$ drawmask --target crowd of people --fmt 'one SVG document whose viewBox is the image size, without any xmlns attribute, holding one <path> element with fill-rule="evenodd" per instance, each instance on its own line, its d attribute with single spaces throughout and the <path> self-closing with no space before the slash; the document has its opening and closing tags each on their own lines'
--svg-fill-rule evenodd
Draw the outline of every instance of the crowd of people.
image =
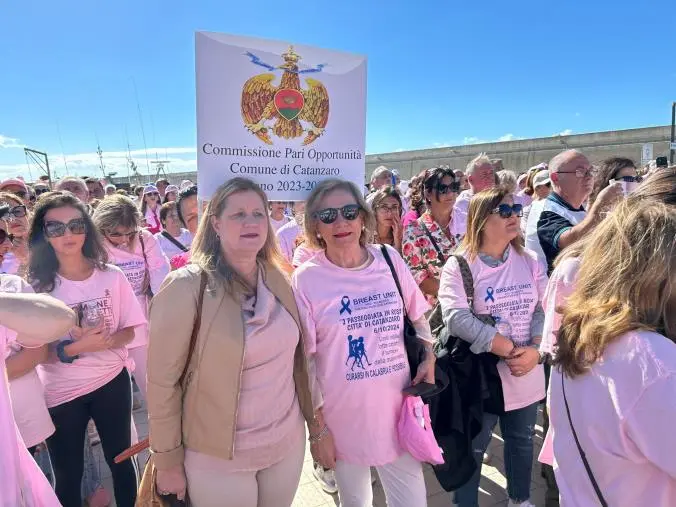
<svg viewBox="0 0 676 507">
<path fill-rule="evenodd" d="M 93 178 L 66 177 L 52 184 L 11 179 L 0 184 L 0 296 L 12 315 L 1 312 L 0 333 L 9 397 L 0 388 L 0 444 L 0 495 L 0 506 L 108 506 L 150 505 L 147 494 L 170 495 L 198 507 L 290 507 L 298 487 L 308 438 L 316 480 L 345 507 L 372 505 L 372 468 L 380 479 L 389 507 L 422 507 L 428 504 L 422 463 L 436 463 L 435 474 L 450 494 L 447 505 L 478 507 L 482 465 L 493 458 L 488 451 L 495 427 L 500 424 L 509 506 L 531 507 L 532 474 L 541 473 L 547 483 L 546 505 L 676 505 L 676 440 L 667 437 L 676 407 L 676 166 L 643 173 L 629 158 L 612 158 L 593 163 L 580 151 L 567 150 L 521 174 L 505 169 L 502 162 L 479 153 L 463 170 L 433 166 L 402 182 L 397 171 L 379 166 L 371 176 L 367 192 L 340 178 L 319 182 L 305 202 L 272 202 L 252 180 L 236 177 L 223 184 L 200 211 L 197 186 L 188 181 L 173 186 L 166 178 L 127 191 Z M 132 410 L 144 404 L 148 410 L 150 458 L 140 485 L 137 459 L 114 459 L 138 441 Z M 113 492 L 103 488 L 90 447 L 99 443 L 112 474 Z M 535 425 L 542 410 L 545 434 L 538 472 L 533 471 Z M 444 378 L 446 383 L 424 399 L 430 408 L 409 399 Z M 426 444 L 405 423 L 409 417 L 424 434 L 437 436 Z M 432 458 L 441 448 L 443 464 Z"/>
</svg>

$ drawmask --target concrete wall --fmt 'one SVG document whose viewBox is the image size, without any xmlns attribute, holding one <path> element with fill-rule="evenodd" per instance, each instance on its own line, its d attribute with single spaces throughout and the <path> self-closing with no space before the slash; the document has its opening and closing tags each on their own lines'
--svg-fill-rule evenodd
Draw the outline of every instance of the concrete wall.
<svg viewBox="0 0 676 507">
<path fill-rule="evenodd" d="M 366 172 L 369 176 L 377 166 L 383 165 L 389 168 L 398 169 L 402 179 L 408 179 L 422 170 L 439 165 L 447 165 L 455 169 L 464 169 L 469 161 L 480 152 L 485 152 L 492 158 L 501 158 L 506 169 L 522 172 L 541 162 L 548 162 L 554 155 L 566 149 L 578 149 L 587 155 L 593 163 L 611 156 L 623 156 L 634 160 L 637 164 L 641 163 L 642 144 L 653 143 L 653 157 L 669 156 L 670 126 L 615 131 L 490 143 L 392 153 L 368 155 Z"/>
<path fill-rule="evenodd" d="M 480 152 L 485 152 L 492 158 L 501 158 L 505 168 L 521 172 L 541 162 L 547 162 L 555 155 L 565 149 L 578 149 L 587 155 L 593 163 L 612 156 L 623 156 L 634 160 L 637 164 L 641 163 L 642 144 L 653 143 L 653 151 L 654 157 L 669 155 L 670 126 L 593 133 L 479 144 L 391 153 L 367 155 L 366 160 L 367 182 L 375 168 L 381 165 L 399 170 L 402 179 L 408 179 L 422 170 L 439 165 L 448 165 L 455 169 L 464 169 L 468 162 Z M 184 178 L 197 182 L 196 171 L 187 173 L 168 173 L 168 179 L 175 184 L 179 184 Z M 156 177 L 152 176 L 141 176 L 141 182 L 155 181 Z M 115 182 L 128 182 L 127 178 L 114 178 Z"/>
</svg>

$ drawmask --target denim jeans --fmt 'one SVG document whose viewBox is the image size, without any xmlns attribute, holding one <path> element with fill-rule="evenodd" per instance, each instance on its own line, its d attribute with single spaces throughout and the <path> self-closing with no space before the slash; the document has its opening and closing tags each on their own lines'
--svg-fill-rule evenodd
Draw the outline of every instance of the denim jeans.
<svg viewBox="0 0 676 507">
<path fill-rule="evenodd" d="M 528 500 L 530 496 L 531 478 L 533 454 L 533 436 L 539 402 L 523 408 L 507 412 L 501 416 L 484 413 L 482 432 L 475 437 L 472 443 L 476 460 L 478 464 L 477 470 L 467 483 L 454 492 L 454 503 L 460 507 L 479 507 L 478 494 L 483 456 L 491 440 L 493 429 L 499 420 L 504 446 L 504 459 L 507 482 L 507 492 L 510 499 L 516 503 Z"/>
</svg>

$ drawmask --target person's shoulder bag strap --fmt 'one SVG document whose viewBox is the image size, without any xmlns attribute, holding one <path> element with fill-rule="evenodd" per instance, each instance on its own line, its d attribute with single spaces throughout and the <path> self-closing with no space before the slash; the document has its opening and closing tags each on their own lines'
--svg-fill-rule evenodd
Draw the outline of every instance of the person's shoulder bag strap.
<svg viewBox="0 0 676 507">
<path fill-rule="evenodd" d="M 178 248 L 184 252 L 188 252 L 189 249 L 170 234 L 165 230 L 162 230 L 160 234 L 172 243 Z"/>
<path fill-rule="evenodd" d="M 404 304 L 404 309 L 407 314 L 406 304 L 401 287 L 397 273 L 389 254 L 385 245 L 380 245 L 380 249 L 388 265 L 390 270 L 396 286 L 402 300 L 403 306 Z"/>
<path fill-rule="evenodd" d="M 427 227 L 424 223 L 423 220 L 420 220 L 420 223 L 426 235 L 427 235 L 436 251 L 438 256 L 442 262 L 442 264 L 446 262 L 446 258 L 442 252 L 436 241 Z"/>
<path fill-rule="evenodd" d="M 207 275 L 202 271 L 200 277 L 200 285 L 195 316 L 186 359 L 181 375 L 178 381 L 178 385 L 182 387 L 186 378 L 192 357 L 193 357 L 196 346 L 197 339 L 201 325 L 202 310 L 207 281 Z M 149 447 L 149 438 L 143 440 L 127 449 L 115 457 L 114 462 L 120 463 L 138 454 Z"/>
<path fill-rule="evenodd" d="M 150 275 L 144 241 L 142 231 L 139 231 L 139 239 L 141 247 L 144 260 L 144 270 L 145 268 L 144 277 L 144 284 L 146 287 L 144 291 L 149 298 L 153 298 L 154 294 L 151 287 L 150 280 Z"/>
<path fill-rule="evenodd" d="M 609 507 L 593 474 L 585 453 L 582 448 L 572 421 L 569 406 L 567 400 L 565 388 L 564 375 L 563 371 L 561 371 L 561 380 L 564 402 L 568 419 L 576 445 L 586 471 L 600 503 L 602 507 Z"/>
</svg>

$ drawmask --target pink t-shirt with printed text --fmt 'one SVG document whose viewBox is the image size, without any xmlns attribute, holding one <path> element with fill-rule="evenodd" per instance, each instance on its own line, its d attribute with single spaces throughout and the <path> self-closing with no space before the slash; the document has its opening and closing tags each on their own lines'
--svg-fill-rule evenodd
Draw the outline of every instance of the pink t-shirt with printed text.
<svg viewBox="0 0 676 507">
<path fill-rule="evenodd" d="M 123 248 L 118 248 L 106 241 L 106 246 L 109 256 L 109 262 L 115 265 L 121 269 L 130 283 L 145 317 L 147 320 L 149 303 L 145 284 L 146 268 L 143 249 L 145 249 L 145 258 L 147 259 L 150 287 L 154 293 L 158 292 L 161 285 L 170 270 L 170 265 L 156 237 L 145 229 L 139 232 L 143 237 L 143 248 L 138 238 L 134 242 L 134 247 L 133 251 Z M 134 340 L 126 346 L 130 349 L 148 344 L 148 326 L 144 325 L 136 327 Z"/>
<path fill-rule="evenodd" d="M 35 368 L 22 376 L 14 379 L 9 382 L 10 395 L 16 423 L 24 442 L 27 447 L 32 447 L 44 441 L 55 432 L 55 428 L 46 406 L 44 395 L 44 388 Z M 3 275 L 0 278 L 0 292 L 20 293 L 34 293 L 33 288 L 26 282 L 17 276 Z M 8 345 L 2 352 L 3 357 L 7 359 L 21 352 L 23 348 L 16 340 L 16 332 L 0 326 L 0 340 Z"/>
<path fill-rule="evenodd" d="M 136 327 L 146 324 L 146 319 L 131 286 L 122 271 L 116 266 L 108 264 L 106 270 L 95 269 L 88 279 L 81 281 L 71 281 L 57 275 L 55 289 L 49 294 L 75 309 L 80 304 L 86 307 L 85 320 L 93 324 L 99 319 L 103 319 L 104 324 L 111 334 L 128 327 Z M 38 372 L 44 384 L 46 401 L 50 408 L 67 402 L 94 391 L 114 379 L 126 365 L 128 355 L 126 347 L 83 353 L 70 364 L 61 362 L 57 359 L 38 367 Z M 70 333 L 59 340 L 73 339 Z"/>
<path fill-rule="evenodd" d="M 315 360 L 317 381 L 324 400 L 323 415 L 334 439 L 337 459 L 350 463 L 375 466 L 393 462 L 404 452 L 398 443 L 397 426 L 403 400 L 402 390 L 410 384 L 410 373 L 403 342 L 403 305 L 389 268 L 378 246 L 367 246 L 374 260 L 367 267 L 357 270 L 340 268 L 329 261 L 322 251 L 294 271 L 292 283 L 305 333 L 306 354 Z M 409 317 L 416 321 L 430 308 L 399 254 L 388 245 L 388 252 L 393 262 L 403 290 Z"/>
<path fill-rule="evenodd" d="M 542 299 L 547 283 L 546 272 L 533 253 L 527 250 L 521 255 L 510 245 L 508 258 L 504 263 L 496 267 L 487 266 L 478 256 L 469 264 L 474 281 L 474 311 L 479 314 L 489 314 L 496 318 L 496 325 L 500 333 L 507 336 L 518 346 L 531 345 L 530 325 L 536 305 Z M 527 374 L 521 377 L 513 376 L 504 360 L 499 360 L 497 367 L 502 383 L 505 407 L 505 412 L 525 407 L 544 398 L 545 392 L 544 371 L 542 365 L 538 365 Z M 467 309 L 468 304 L 456 258 L 450 258 L 442 271 L 438 298 L 444 308 Z"/>
<path fill-rule="evenodd" d="M 630 506 L 671 507 L 676 505 L 676 439 L 674 435 L 674 422 L 676 418 L 676 344 L 662 335 L 647 331 L 633 331 L 624 334 L 611 343 L 589 372 L 572 379 L 565 377 L 565 387 L 572 420 L 580 443 L 601 491 L 609 506 Z M 576 446 L 564 404 L 560 372 L 552 368 L 549 405 L 550 425 L 555 459 L 553 464 L 560 495 L 562 507 L 587 507 L 599 503 Z"/>
</svg>

